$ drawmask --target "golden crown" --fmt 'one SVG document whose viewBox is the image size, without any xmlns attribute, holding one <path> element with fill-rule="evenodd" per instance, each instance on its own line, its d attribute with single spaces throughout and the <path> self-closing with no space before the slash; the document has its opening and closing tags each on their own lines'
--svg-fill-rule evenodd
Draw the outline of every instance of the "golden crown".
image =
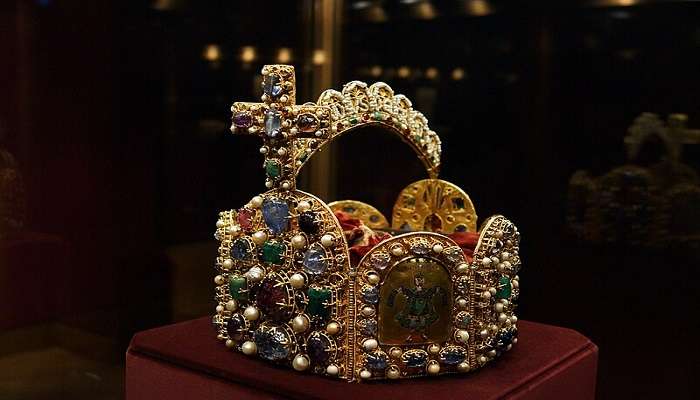
<svg viewBox="0 0 700 400">
<path fill-rule="evenodd" d="M 219 338 L 231 349 L 303 371 L 354 381 L 466 372 L 481 367 L 511 348 L 517 339 L 515 308 L 519 292 L 519 231 L 503 216 L 489 217 L 476 232 L 477 216 L 469 196 L 457 186 L 437 178 L 442 143 L 420 112 L 413 110 L 409 100 L 381 82 L 369 86 L 356 80 L 345 85 L 342 91 L 326 90 L 316 103 L 295 104 L 295 76 L 293 67 L 285 65 L 264 66 L 262 103 L 234 103 L 231 132 L 259 135 L 265 142 L 260 151 L 265 157 L 266 185 L 270 190 L 251 199 L 242 209 L 220 212 L 215 235 L 220 244 L 216 261 L 216 314 L 213 320 Z M 400 193 L 393 209 L 392 224 L 376 209 L 360 201 L 346 200 L 328 204 L 311 194 L 296 189 L 296 174 L 313 153 L 341 134 L 366 125 L 380 125 L 396 133 L 413 148 L 425 166 L 430 178 L 410 184 Z"/>
</svg>

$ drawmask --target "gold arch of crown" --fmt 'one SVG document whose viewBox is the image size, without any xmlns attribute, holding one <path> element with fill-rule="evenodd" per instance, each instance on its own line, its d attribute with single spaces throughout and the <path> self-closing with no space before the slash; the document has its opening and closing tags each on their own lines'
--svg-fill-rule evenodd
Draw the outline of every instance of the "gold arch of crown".
<svg viewBox="0 0 700 400">
<path fill-rule="evenodd" d="M 263 88 L 262 103 L 235 102 L 231 108 L 233 114 L 231 129 L 232 133 L 244 133 L 259 135 L 265 141 L 260 151 L 265 157 L 266 187 L 287 190 L 296 189 L 296 175 L 310 156 L 336 137 L 355 128 L 371 124 L 381 125 L 396 133 L 413 148 L 424 165 L 430 178 L 437 178 L 440 165 L 441 143 L 437 134 L 429 129 L 427 119 L 420 112 L 413 110 L 411 102 L 404 95 L 395 95 L 390 86 L 380 81 L 369 86 L 365 82 L 355 81 L 345 84 L 341 92 L 326 89 L 315 103 L 296 104 L 296 88 L 294 67 L 287 65 L 267 65 L 262 68 Z"/>
</svg>

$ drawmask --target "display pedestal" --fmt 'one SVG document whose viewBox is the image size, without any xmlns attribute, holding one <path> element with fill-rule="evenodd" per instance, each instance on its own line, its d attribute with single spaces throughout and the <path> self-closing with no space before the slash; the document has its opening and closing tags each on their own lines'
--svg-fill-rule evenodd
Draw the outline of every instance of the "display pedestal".
<svg viewBox="0 0 700 400">
<path fill-rule="evenodd" d="M 488 366 L 471 374 L 392 381 L 380 381 L 358 384 L 302 373 L 272 365 L 255 358 L 227 350 L 216 338 L 210 317 L 198 319 L 137 333 L 130 344 L 126 361 L 126 400 L 157 399 L 303 399 L 384 399 L 388 400 L 437 399 L 554 399 L 581 400 L 595 398 L 596 373 L 598 354 L 597 346 L 585 337 L 573 330 L 524 321 L 519 322 L 519 341 L 513 349 Z"/>
</svg>

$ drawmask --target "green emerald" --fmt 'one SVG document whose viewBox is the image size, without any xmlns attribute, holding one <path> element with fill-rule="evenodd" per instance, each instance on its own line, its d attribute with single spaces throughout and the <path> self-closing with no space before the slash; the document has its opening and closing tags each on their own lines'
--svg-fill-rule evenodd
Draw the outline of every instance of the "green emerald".
<svg viewBox="0 0 700 400">
<path fill-rule="evenodd" d="M 275 160 L 267 160 L 265 163 L 265 168 L 267 176 L 271 178 L 275 178 L 279 176 L 281 172 L 281 167 L 279 162 Z"/>
<path fill-rule="evenodd" d="M 229 291 L 232 298 L 236 300 L 247 300 L 248 295 L 246 290 L 247 282 L 245 277 L 237 275 L 230 277 L 229 284 Z"/>
<path fill-rule="evenodd" d="M 283 243 L 275 241 L 268 241 L 263 244 L 262 249 L 262 260 L 265 262 L 278 265 L 283 264 L 284 260 L 283 256 L 287 247 Z"/>
<path fill-rule="evenodd" d="M 382 119 L 382 114 L 380 112 L 376 111 L 375 111 L 373 115 L 374 119 L 377 120 L 381 121 L 383 118 Z"/>
<path fill-rule="evenodd" d="M 512 292 L 512 287 L 510 279 L 506 276 L 502 276 L 499 280 L 498 289 L 496 295 L 497 298 L 502 299 L 506 299 L 510 297 Z"/>
<path fill-rule="evenodd" d="M 350 119 L 350 123 L 353 125 L 357 124 L 358 123 L 358 119 L 354 117 Z"/>
<path fill-rule="evenodd" d="M 306 313 L 312 316 L 323 318 L 328 318 L 330 313 L 331 290 L 326 288 L 318 287 L 310 287 L 307 292 L 308 298 L 308 303 L 306 307 Z"/>
</svg>

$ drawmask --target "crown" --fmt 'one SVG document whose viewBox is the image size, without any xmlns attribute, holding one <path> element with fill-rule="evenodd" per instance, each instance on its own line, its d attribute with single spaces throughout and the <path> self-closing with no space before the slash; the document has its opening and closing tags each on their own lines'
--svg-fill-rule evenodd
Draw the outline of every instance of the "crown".
<svg viewBox="0 0 700 400">
<path fill-rule="evenodd" d="M 260 135 L 268 191 L 254 197 L 240 209 L 220 212 L 215 237 L 220 243 L 216 260 L 215 295 L 217 306 L 213 319 L 218 338 L 230 349 L 302 371 L 353 381 L 387 378 L 391 379 L 464 372 L 478 369 L 508 350 L 517 342 L 516 305 L 519 294 L 519 233 L 515 225 L 502 216 L 489 217 L 477 232 L 477 216 L 471 198 L 460 188 L 439 178 L 441 140 L 407 98 L 396 94 L 386 83 L 367 84 L 353 80 L 340 91 L 326 90 L 315 103 L 295 104 L 295 74 L 292 66 L 270 65 L 264 66 L 262 103 L 234 103 L 231 132 Z M 416 153 L 426 169 L 429 178 L 411 184 L 401 191 L 393 209 L 391 224 L 377 209 L 361 201 L 345 200 L 328 204 L 311 194 L 296 189 L 296 175 L 309 157 L 337 136 L 366 125 L 379 125 L 400 136 Z"/>
</svg>

